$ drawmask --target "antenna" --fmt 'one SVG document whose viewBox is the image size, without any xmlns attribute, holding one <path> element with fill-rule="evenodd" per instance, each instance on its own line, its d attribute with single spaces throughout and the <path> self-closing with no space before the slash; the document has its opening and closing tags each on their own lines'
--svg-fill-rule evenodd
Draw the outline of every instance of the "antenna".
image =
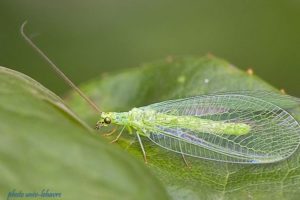
<svg viewBox="0 0 300 200">
<path fill-rule="evenodd" d="M 40 48 L 36 46 L 33 42 L 24 32 L 24 28 L 27 23 L 27 21 L 24 21 L 20 29 L 21 34 L 23 37 L 33 49 L 37 51 L 37 52 L 49 65 L 59 77 L 73 89 L 92 107 L 96 112 L 101 113 L 101 111 L 97 105 L 89 98 L 72 82 L 49 58 Z"/>
</svg>

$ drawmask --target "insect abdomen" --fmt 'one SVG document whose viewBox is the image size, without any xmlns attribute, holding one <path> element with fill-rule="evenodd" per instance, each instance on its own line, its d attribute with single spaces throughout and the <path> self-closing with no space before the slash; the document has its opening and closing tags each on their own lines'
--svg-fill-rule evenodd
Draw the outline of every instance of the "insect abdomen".
<svg viewBox="0 0 300 200">
<path fill-rule="evenodd" d="M 158 113 L 157 114 L 156 121 L 159 121 L 163 126 L 170 127 L 176 127 L 186 129 L 188 129 L 205 133 L 218 134 L 240 135 L 242 135 L 246 134 L 250 132 L 251 128 L 250 126 L 244 123 L 235 123 L 231 122 L 215 121 L 206 119 L 202 119 L 197 117 L 191 116 L 177 116 Z"/>
<path fill-rule="evenodd" d="M 217 134 L 221 134 L 238 135 L 243 135 L 249 133 L 251 129 L 250 126 L 244 123 L 236 123 L 222 122 L 210 120 L 202 119 L 198 118 L 200 119 L 193 119 L 194 124 L 198 124 L 198 129 L 196 125 L 196 127 L 191 126 L 193 130 L 198 130 L 202 132 Z"/>
</svg>

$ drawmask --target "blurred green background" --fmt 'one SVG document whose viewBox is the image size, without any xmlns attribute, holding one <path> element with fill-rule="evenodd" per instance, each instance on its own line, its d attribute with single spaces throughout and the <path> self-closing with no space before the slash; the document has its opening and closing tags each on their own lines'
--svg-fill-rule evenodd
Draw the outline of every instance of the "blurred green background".
<svg viewBox="0 0 300 200">
<path fill-rule="evenodd" d="M 62 93 L 68 89 L 64 82 L 60 81 L 37 55 L 24 41 L 20 36 L 19 28 L 24 19 L 29 21 L 26 31 L 33 39 L 63 70 L 77 84 L 106 72 L 138 66 L 142 63 L 150 62 L 164 58 L 169 55 L 181 56 L 186 55 L 204 55 L 208 52 L 225 59 L 243 69 L 252 68 L 255 73 L 279 89 L 283 88 L 290 94 L 300 96 L 300 1 L 296 0 L 275 1 L 271 0 L 229 0 L 225 1 L 207 0 L 184 1 L 180 0 L 108 0 L 104 1 L 96 0 L 53 0 L 49 1 L 35 0 L 0 0 L 0 65 L 12 68 L 22 72 L 36 79 L 55 92 Z"/>
</svg>

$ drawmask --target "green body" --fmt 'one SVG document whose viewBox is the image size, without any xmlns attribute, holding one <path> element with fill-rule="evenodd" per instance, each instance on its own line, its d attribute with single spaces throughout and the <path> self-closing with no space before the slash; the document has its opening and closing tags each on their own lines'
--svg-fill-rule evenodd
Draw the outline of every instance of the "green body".
<svg viewBox="0 0 300 200">
<path fill-rule="evenodd" d="M 192 116 L 179 116 L 173 115 L 157 112 L 153 110 L 135 108 L 130 111 L 121 113 L 113 112 L 102 113 L 100 119 L 98 123 L 102 123 L 105 117 L 109 117 L 112 124 L 127 126 L 130 130 L 132 128 L 136 130 L 139 134 L 147 136 L 151 132 L 155 132 L 157 126 L 161 126 L 169 128 L 185 128 L 194 131 L 215 134 L 243 135 L 249 133 L 250 129 L 251 129 L 249 125 L 242 123 L 231 123 L 219 121 L 215 121 L 206 119 L 202 119 L 198 117 Z"/>
</svg>

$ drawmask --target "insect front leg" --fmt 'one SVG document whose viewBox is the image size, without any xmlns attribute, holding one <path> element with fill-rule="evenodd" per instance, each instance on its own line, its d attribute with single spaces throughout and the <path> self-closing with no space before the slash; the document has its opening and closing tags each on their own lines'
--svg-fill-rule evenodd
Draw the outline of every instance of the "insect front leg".
<svg viewBox="0 0 300 200">
<path fill-rule="evenodd" d="M 122 134 L 125 128 L 125 126 L 124 126 L 121 131 L 117 136 L 115 139 L 110 142 L 111 143 L 117 142 Z"/>
<path fill-rule="evenodd" d="M 104 133 L 103 136 L 106 137 L 111 135 L 114 134 L 117 128 L 113 128 L 113 130 L 107 133 Z"/>
</svg>

